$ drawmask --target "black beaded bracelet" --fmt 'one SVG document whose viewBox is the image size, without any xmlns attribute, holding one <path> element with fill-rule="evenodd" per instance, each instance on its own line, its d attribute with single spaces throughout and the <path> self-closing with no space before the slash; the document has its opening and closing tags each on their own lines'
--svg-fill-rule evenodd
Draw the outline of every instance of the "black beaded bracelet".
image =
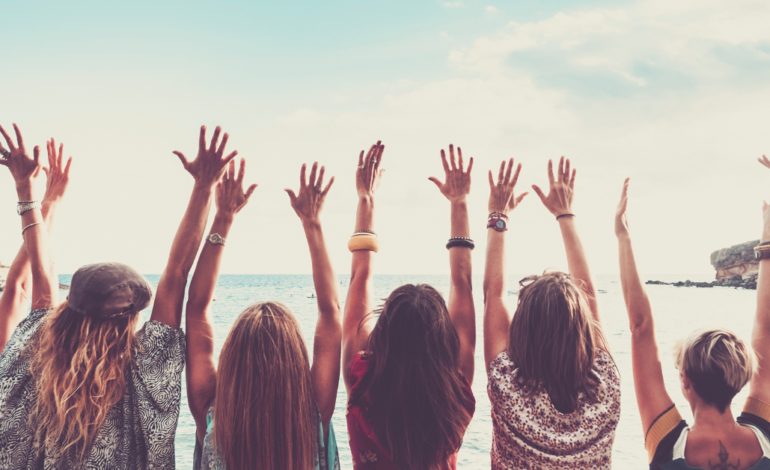
<svg viewBox="0 0 770 470">
<path fill-rule="evenodd" d="M 567 217 L 570 216 L 575 217 L 575 214 L 570 213 L 567 213 L 556 216 L 556 220 L 558 220 L 563 217 Z"/>
<path fill-rule="evenodd" d="M 454 247 L 461 247 L 470 248 L 472 251 L 475 247 L 475 244 L 472 239 L 465 237 L 454 237 L 450 238 L 446 246 L 447 250 Z"/>
</svg>

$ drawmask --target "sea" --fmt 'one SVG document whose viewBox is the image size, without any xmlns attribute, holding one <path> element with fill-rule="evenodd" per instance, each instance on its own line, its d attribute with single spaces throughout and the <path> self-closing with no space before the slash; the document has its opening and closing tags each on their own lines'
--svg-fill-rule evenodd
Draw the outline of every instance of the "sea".
<svg viewBox="0 0 770 470">
<path fill-rule="evenodd" d="M 672 350 L 676 341 L 696 329 L 718 326 L 733 330 L 739 337 L 749 341 L 756 304 L 756 291 L 723 287 L 703 288 L 648 285 L 647 290 L 651 301 L 666 387 L 683 417 L 691 423 L 692 414 L 682 394 L 677 370 L 674 366 Z M 317 310 L 312 275 L 221 275 L 218 280 L 213 305 L 215 352 L 217 357 L 232 325 L 239 314 L 252 303 L 265 300 L 279 301 L 288 306 L 298 319 L 308 348 L 312 352 Z M 613 449 L 613 469 L 649 469 L 644 448 L 644 435 L 637 408 L 632 373 L 630 332 L 619 277 L 615 275 L 599 275 L 597 279 L 599 311 L 614 359 L 620 371 L 622 387 L 621 414 Z M 475 360 L 475 373 L 472 386 L 476 401 L 476 411 L 464 438 L 458 460 L 458 469 L 490 469 L 490 451 L 492 439 L 492 424 L 483 354 L 483 292 L 481 275 L 473 278 L 478 339 Z M 188 408 L 183 374 L 182 402 L 176 438 L 176 462 L 179 469 L 191 469 L 195 442 L 195 424 Z M 449 275 L 377 275 L 374 279 L 374 295 L 378 303 L 399 285 L 424 283 L 432 285 L 446 297 L 449 291 Z M 334 416 L 332 420 L 338 441 L 341 467 L 352 469 L 352 457 L 347 443 L 345 386 L 340 379 Z M 516 309 L 519 276 L 511 275 L 508 294 L 509 308 Z M 670 282 L 679 280 L 708 281 L 708 276 L 666 275 L 647 278 Z M 732 409 L 735 416 L 739 415 L 748 391 L 746 387 L 733 401 Z M 339 275 L 340 299 L 344 303 L 350 276 Z M 159 275 L 147 275 L 150 282 L 156 286 Z M 60 281 L 68 285 L 71 276 L 62 274 Z M 142 313 L 148 319 L 150 309 Z"/>
</svg>

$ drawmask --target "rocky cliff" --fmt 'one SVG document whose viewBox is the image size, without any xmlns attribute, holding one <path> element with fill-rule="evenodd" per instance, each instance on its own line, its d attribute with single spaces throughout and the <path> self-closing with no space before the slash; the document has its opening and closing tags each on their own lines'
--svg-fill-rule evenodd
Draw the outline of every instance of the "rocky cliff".
<svg viewBox="0 0 770 470">
<path fill-rule="evenodd" d="M 711 254 L 711 263 L 716 271 L 716 279 L 719 280 L 727 279 L 739 275 L 744 279 L 755 277 L 758 275 L 759 263 L 755 259 L 753 248 L 759 244 L 761 240 L 754 240 L 726 248 L 716 251 Z"/>
</svg>

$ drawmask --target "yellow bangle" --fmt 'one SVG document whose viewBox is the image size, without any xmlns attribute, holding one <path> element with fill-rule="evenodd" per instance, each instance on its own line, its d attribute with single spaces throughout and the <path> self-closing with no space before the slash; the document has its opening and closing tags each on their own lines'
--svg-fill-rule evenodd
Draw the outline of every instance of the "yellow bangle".
<svg viewBox="0 0 770 470">
<path fill-rule="evenodd" d="M 365 250 L 374 251 L 375 253 L 379 251 L 380 245 L 378 239 L 373 236 L 352 236 L 348 243 L 348 249 L 352 252 L 356 251 Z"/>
</svg>

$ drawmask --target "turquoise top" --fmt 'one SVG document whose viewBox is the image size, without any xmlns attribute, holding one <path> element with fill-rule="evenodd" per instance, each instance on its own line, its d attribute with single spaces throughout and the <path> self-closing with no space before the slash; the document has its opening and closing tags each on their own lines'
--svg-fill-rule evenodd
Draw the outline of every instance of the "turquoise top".
<svg viewBox="0 0 770 470">
<path fill-rule="evenodd" d="M 213 442 L 213 405 L 207 415 L 207 428 L 202 447 L 196 436 L 196 443 L 193 464 L 193 470 L 211 469 L 214 470 L 226 470 L 225 466 L 221 457 L 214 451 Z M 319 412 L 319 426 L 317 447 L 318 449 L 318 457 L 315 468 L 317 470 L 340 470 L 339 458 L 335 434 L 332 423 L 329 423 L 329 433 L 324 440 L 323 426 L 321 422 Z"/>
</svg>

